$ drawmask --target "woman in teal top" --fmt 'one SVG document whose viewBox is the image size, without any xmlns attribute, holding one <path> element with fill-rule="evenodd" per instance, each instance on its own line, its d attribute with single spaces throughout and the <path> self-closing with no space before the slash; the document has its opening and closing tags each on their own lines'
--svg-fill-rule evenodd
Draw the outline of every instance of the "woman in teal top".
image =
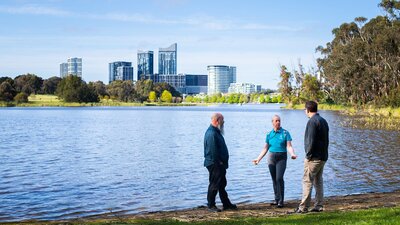
<svg viewBox="0 0 400 225">
<path fill-rule="evenodd" d="M 297 157 L 295 153 L 291 143 L 292 139 L 290 133 L 286 130 L 281 127 L 280 124 L 281 121 L 279 115 L 274 115 L 272 119 L 273 130 L 266 134 L 266 143 L 263 149 L 259 155 L 257 159 L 253 160 L 253 164 L 257 165 L 268 152 L 268 167 L 272 178 L 275 198 L 275 202 L 272 203 L 272 205 L 277 205 L 278 208 L 282 208 L 284 204 L 284 179 L 283 179 L 286 167 L 287 161 L 287 151 L 290 154 L 292 159 L 296 159 Z"/>
</svg>

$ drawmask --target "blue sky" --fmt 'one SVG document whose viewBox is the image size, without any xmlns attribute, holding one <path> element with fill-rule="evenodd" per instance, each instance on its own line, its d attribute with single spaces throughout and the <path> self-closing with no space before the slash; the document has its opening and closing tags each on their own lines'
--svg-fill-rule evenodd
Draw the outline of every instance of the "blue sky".
<svg viewBox="0 0 400 225">
<path fill-rule="evenodd" d="M 299 59 L 306 69 L 315 66 L 315 60 L 319 57 L 315 52 L 315 48 L 332 40 L 331 30 L 343 23 L 353 21 L 355 17 L 362 16 L 370 19 L 384 13 L 377 6 L 381 0 L 306 0 L 302 1 L 290 0 L 283 1 L 257 0 L 138 0 L 43 0 L 39 1 L 25 0 L 16 0 L 12 1 L 2 0 L 0 4 L 0 76 L 9 76 L 13 78 L 19 74 L 33 73 L 44 78 L 59 75 L 59 65 L 69 57 L 83 57 L 83 80 L 88 81 L 100 80 L 108 84 L 108 63 L 114 61 L 130 61 L 137 65 L 137 50 L 153 50 L 155 54 L 155 71 L 157 71 L 158 48 L 167 47 L 173 43 L 178 43 L 178 73 L 207 74 L 207 65 L 229 65 L 237 67 L 237 81 L 260 84 L 267 88 L 276 89 L 279 78 L 279 64 L 285 65 L 290 69 L 295 68 Z"/>
</svg>

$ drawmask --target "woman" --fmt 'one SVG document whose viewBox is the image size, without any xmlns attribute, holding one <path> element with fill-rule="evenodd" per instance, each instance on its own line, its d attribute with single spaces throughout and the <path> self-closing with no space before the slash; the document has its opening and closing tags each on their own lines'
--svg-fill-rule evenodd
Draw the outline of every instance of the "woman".
<svg viewBox="0 0 400 225">
<path fill-rule="evenodd" d="M 281 209 L 284 205 L 284 179 L 283 179 L 286 167 L 287 161 L 287 152 L 289 152 L 293 160 L 297 158 L 291 143 L 292 139 L 290 133 L 286 130 L 281 127 L 280 124 L 281 121 L 279 115 L 274 115 L 272 119 L 272 124 L 273 128 L 266 136 L 266 143 L 263 149 L 259 155 L 257 159 L 253 160 L 253 164 L 257 165 L 268 152 L 268 167 L 272 178 L 275 198 L 275 202 L 271 204 L 274 205 Z"/>
</svg>

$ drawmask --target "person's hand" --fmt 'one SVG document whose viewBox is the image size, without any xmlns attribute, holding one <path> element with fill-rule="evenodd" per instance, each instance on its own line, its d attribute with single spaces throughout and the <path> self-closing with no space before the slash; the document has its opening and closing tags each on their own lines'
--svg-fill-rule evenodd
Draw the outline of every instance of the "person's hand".
<svg viewBox="0 0 400 225">
<path fill-rule="evenodd" d="M 258 159 L 256 159 L 252 160 L 252 161 L 254 165 L 258 165 L 259 161 Z"/>
<path fill-rule="evenodd" d="M 293 154 L 292 156 L 291 154 L 291 159 L 295 160 L 297 157 L 297 155 Z"/>
</svg>

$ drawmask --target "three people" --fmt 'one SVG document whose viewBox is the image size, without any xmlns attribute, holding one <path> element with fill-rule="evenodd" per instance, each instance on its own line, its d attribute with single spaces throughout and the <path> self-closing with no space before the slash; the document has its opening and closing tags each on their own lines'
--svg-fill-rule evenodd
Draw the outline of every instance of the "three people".
<svg viewBox="0 0 400 225">
<path fill-rule="evenodd" d="M 268 153 L 267 158 L 268 166 L 273 183 L 273 187 L 275 199 L 275 201 L 271 204 L 276 206 L 281 209 L 284 205 L 284 174 L 286 169 L 287 163 L 287 152 L 289 152 L 293 160 L 297 158 L 291 143 L 292 139 L 290 133 L 286 130 L 281 127 L 281 120 L 278 115 L 274 115 L 272 119 L 272 123 L 273 129 L 267 133 L 266 138 L 265 145 L 258 158 L 253 160 L 254 165 L 258 165 L 264 156 Z"/>
<path fill-rule="evenodd" d="M 311 202 L 311 193 L 314 185 L 316 192 L 315 206 L 310 211 L 319 212 L 323 211 L 323 180 L 322 176 L 324 166 L 328 158 L 329 132 L 328 122 L 317 113 L 318 104 L 313 101 L 307 101 L 305 105 L 305 112 L 309 120 L 306 127 L 304 139 L 304 144 L 306 156 L 304 162 L 304 173 L 302 182 L 303 190 L 302 199 L 300 205 L 294 212 L 301 213 L 307 212 Z M 209 170 L 209 183 L 207 197 L 207 202 L 208 210 L 212 212 L 221 212 L 216 206 L 215 199 L 218 192 L 224 209 L 237 209 L 236 205 L 232 204 L 225 189 L 227 184 L 226 175 L 226 170 L 228 167 L 229 153 L 223 136 L 224 132 L 224 117 L 219 113 L 214 113 L 211 118 L 211 123 L 205 134 L 204 141 L 204 166 Z M 289 153 L 292 159 L 296 159 L 297 156 L 291 143 L 292 139 L 290 133 L 281 127 L 281 118 L 276 114 L 272 119 L 272 124 L 273 128 L 266 136 L 266 142 L 264 147 L 257 158 L 252 161 L 257 166 L 266 154 L 267 156 L 268 166 L 273 183 L 275 201 L 271 204 L 281 208 L 284 206 L 284 175 L 287 163 L 287 153 Z"/>
<path fill-rule="evenodd" d="M 223 136 L 224 132 L 224 118 L 222 114 L 218 113 L 214 113 L 211 118 L 211 123 L 205 134 L 204 141 L 204 165 L 209 172 L 209 183 L 207 197 L 207 206 L 209 211 L 214 212 L 218 212 L 222 211 L 218 208 L 217 209 L 215 199 L 218 192 L 221 201 L 223 205 L 223 210 L 237 209 L 236 205 L 231 203 L 226 192 L 225 188 L 227 184 L 226 175 L 226 170 L 228 167 L 229 153 Z"/>
</svg>

